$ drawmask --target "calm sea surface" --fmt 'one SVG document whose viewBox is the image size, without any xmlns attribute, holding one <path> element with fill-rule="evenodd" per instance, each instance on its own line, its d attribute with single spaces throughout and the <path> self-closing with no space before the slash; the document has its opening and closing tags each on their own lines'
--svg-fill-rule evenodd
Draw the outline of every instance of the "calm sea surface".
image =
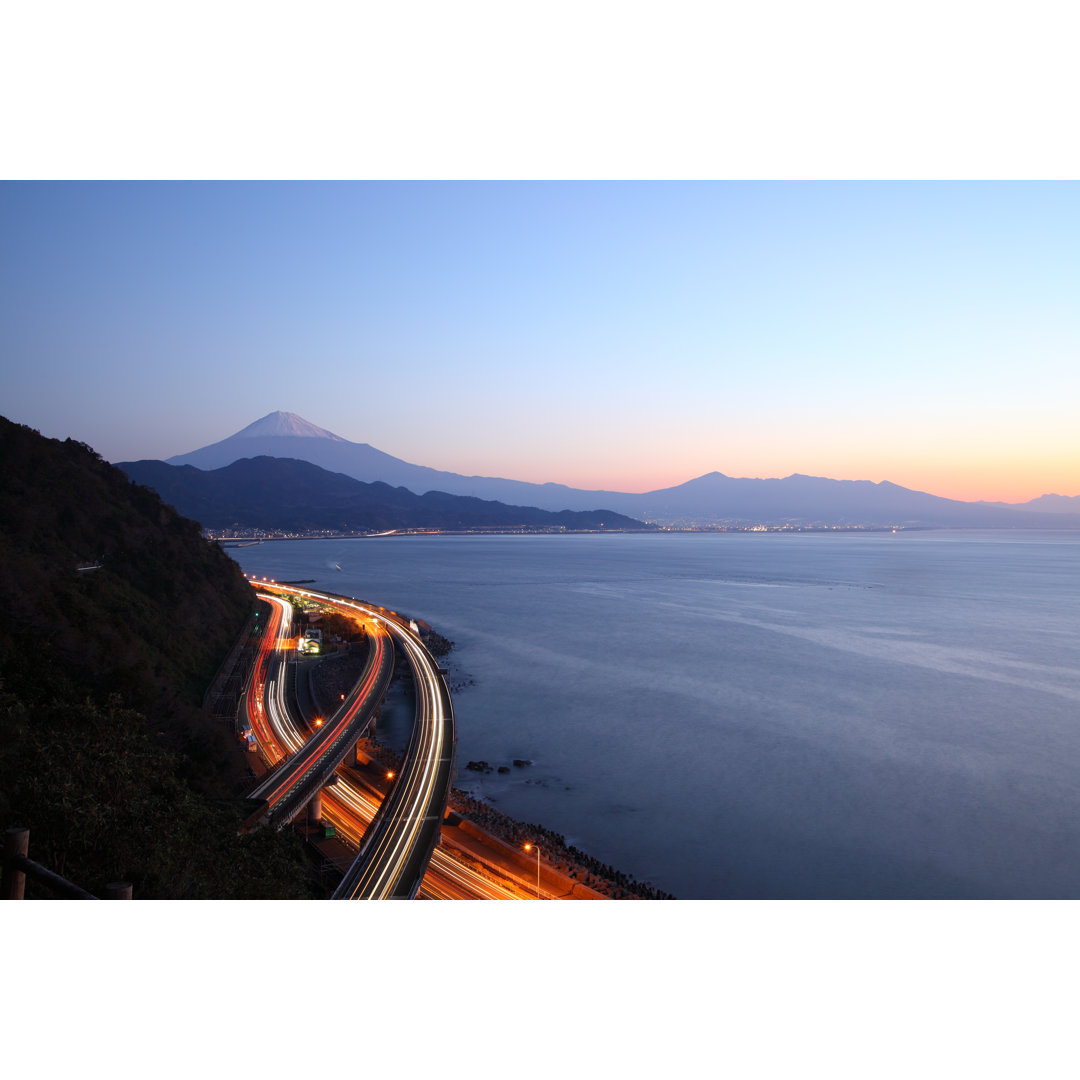
<svg viewBox="0 0 1080 1080">
<path fill-rule="evenodd" d="M 683 898 L 1080 898 L 1080 536 L 1074 533 L 926 533 L 899 534 L 686 534 L 583 536 L 395 537 L 362 540 L 274 542 L 230 552 L 246 571 L 283 580 L 314 578 L 320 587 L 421 617 L 457 644 L 448 661 L 455 681 L 475 680 L 453 696 L 458 726 L 458 784 L 518 819 L 542 823 L 601 860 Z M 399 698 L 381 724 L 380 737 L 404 745 L 412 712 Z M 480 777 L 463 769 L 470 758 L 508 766 L 514 758 L 533 759 L 533 767 Z"/>
</svg>

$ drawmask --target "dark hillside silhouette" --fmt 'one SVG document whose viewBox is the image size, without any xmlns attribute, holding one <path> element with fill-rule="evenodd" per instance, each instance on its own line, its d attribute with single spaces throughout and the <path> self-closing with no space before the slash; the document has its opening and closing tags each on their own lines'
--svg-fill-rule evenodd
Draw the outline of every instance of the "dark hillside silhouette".
<svg viewBox="0 0 1080 1080">
<path fill-rule="evenodd" d="M 0 669 L 0 826 L 23 825 L 32 830 L 35 858 L 93 892 L 119 877 L 134 882 L 136 897 L 171 896 L 304 895 L 305 869 L 291 840 L 241 842 L 237 837 L 235 797 L 244 785 L 245 762 L 232 737 L 200 709 L 202 695 L 253 610 L 254 597 L 237 565 L 150 490 L 134 483 L 81 442 L 54 440 L 0 418 Z"/>
</svg>

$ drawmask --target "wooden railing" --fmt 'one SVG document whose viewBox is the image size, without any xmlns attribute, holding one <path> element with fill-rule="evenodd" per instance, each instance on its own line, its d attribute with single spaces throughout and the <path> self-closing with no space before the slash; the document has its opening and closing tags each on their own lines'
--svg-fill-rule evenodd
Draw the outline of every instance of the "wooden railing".
<svg viewBox="0 0 1080 1080">
<path fill-rule="evenodd" d="M 31 877 L 65 898 L 94 900 L 99 898 L 36 862 L 28 858 L 29 829 L 17 827 L 5 831 L 0 897 L 9 900 L 24 900 L 26 877 Z M 104 899 L 132 899 L 132 884 L 125 882 L 117 882 L 106 885 Z"/>
</svg>

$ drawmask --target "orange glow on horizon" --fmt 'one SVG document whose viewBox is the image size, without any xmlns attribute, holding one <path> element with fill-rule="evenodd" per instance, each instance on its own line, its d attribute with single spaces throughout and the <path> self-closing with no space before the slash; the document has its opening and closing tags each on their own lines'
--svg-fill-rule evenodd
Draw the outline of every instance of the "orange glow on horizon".
<svg viewBox="0 0 1080 1080">
<path fill-rule="evenodd" d="M 1080 453 L 1073 459 L 1036 460 L 978 459 L 973 456 L 935 457 L 931 454 L 905 460 L 894 454 L 866 454 L 861 465 L 824 460 L 817 463 L 764 461 L 754 464 L 747 459 L 714 465 L 703 469 L 698 466 L 628 471 L 601 475 L 591 471 L 561 473 L 558 477 L 518 475 L 514 478 L 537 483 L 556 482 L 576 489 L 641 494 L 675 487 L 714 471 L 736 479 L 780 479 L 796 474 L 850 481 L 889 482 L 905 488 L 945 498 L 967 502 L 997 502 L 1020 505 L 1045 494 L 1080 496 Z"/>
</svg>

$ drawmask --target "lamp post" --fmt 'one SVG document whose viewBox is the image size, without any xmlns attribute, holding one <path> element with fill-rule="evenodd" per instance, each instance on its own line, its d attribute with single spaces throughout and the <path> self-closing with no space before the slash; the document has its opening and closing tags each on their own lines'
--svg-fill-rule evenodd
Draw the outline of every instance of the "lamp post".
<svg viewBox="0 0 1080 1080">
<path fill-rule="evenodd" d="M 538 846 L 530 843 L 525 843 L 524 848 L 525 851 L 531 851 L 534 847 L 536 851 L 537 869 L 536 899 L 540 900 L 540 850 Z"/>
</svg>

